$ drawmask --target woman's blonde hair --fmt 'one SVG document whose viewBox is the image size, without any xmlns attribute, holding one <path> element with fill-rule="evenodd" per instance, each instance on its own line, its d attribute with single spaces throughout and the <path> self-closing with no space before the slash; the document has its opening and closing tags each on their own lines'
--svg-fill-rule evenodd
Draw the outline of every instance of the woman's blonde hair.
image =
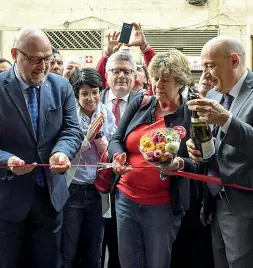
<svg viewBox="0 0 253 268">
<path fill-rule="evenodd" d="M 172 49 L 167 52 L 163 53 L 159 53 L 154 56 L 151 61 L 148 68 L 150 72 L 152 78 L 154 74 L 158 74 L 160 76 L 158 77 L 162 77 L 166 74 L 170 74 L 173 75 L 175 79 L 180 85 L 185 86 L 189 84 L 193 81 L 191 72 L 188 60 L 186 56 L 182 53 L 176 49 Z"/>
</svg>

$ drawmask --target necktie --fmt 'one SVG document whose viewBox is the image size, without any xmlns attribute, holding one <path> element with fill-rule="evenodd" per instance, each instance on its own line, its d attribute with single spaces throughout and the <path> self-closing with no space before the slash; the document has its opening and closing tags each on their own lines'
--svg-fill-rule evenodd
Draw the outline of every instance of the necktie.
<svg viewBox="0 0 253 268">
<path fill-rule="evenodd" d="M 220 177 L 219 166 L 218 168 L 217 158 L 217 154 L 215 154 L 215 158 L 213 158 L 209 164 L 208 174 L 209 176 Z M 234 99 L 234 97 L 228 94 L 224 94 L 222 98 L 222 99 L 221 103 L 226 110 L 230 110 L 229 109 Z M 216 133 L 213 133 L 215 138 L 216 135 L 215 147 L 217 152 L 219 145 L 225 134 L 226 133 L 222 132 L 220 128 L 216 126 Z M 222 188 L 222 187 L 223 186 L 214 184 L 208 183 L 207 184 L 207 185 L 211 193 L 214 197 L 218 195 L 218 194 Z"/>
<path fill-rule="evenodd" d="M 120 118 L 120 104 L 122 100 L 123 99 L 117 99 L 119 98 L 115 99 L 114 99 L 113 103 L 112 112 L 114 114 L 116 121 L 116 126 L 118 125 Z"/>
<path fill-rule="evenodd" d="M 36 137 L 37 137 L 38 121 L 39 113 L 39 109 L 38 100 L 36 94 L 36 87 L 29 87 L 28 90 L 28 99 L 27 103 L 28 109 L 33 127 L 34 132 Z M 44 187 L 45 183 L 44 182 L 44 169 L 41 167 L 36 167 L 35 170 L 35 181 L 39 186 Z"/>
<path fill-rule="evenodd" d="M 34 132 L 36 137 L 37 137 L 37 133 L 38 117 L 39 111 L 38 106 L 38 102 L 36 94 L 36 88 L 34 87 L 29 87 L 28 90 L 28 101 L 27 106 L 28 104 L 28 109 L 30 116 L 33 127 Z"/>
</svg>

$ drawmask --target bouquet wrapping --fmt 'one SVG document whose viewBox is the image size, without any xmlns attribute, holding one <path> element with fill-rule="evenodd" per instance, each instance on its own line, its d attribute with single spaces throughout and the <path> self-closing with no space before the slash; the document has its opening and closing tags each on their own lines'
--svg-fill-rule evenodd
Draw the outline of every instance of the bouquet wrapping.
<svg viewBox="0 0 253 268">
<path fill-rule="evenodd" d="M 173 161 L 176 156 L 179 149 L 181 140 L 185 135 L 185 129 L 182 127 L 176 127 L 172 128 L 162 128 L 154 130 L 143 135 L 140 140 L 140 145 L 139 149 L 142 155 L 147 162 L 152 165 L 157 167 L 165 165 L 170 165 Z M 162 180 L 166 176 L 161 176 Z"/>
</svg>

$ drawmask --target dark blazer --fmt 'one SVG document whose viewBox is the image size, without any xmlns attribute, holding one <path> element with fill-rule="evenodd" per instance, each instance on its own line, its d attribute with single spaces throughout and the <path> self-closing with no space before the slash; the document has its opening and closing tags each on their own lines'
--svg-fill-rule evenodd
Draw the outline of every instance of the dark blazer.
<svg viewBox="0 0 253 268">
<path fill-rule="evenodd" d="M 56 152 L 63 152 L 72 160 L 79 149 L 83 138 L 78 122 L 75 105 L 75 101 L 72 88 L 68 81 L 60 76 L 49 73 L 45 81 L 40 88 L 38 138 L 35 137 L 26 103 L 17 79 L 12 68 L 8 71 L 0 74 L 0 166 L 6 166 L 9 158 L 14 155 L 18 156 L 27 163 L 49 163 L 50 155 Z M 25 218 L 30 209 L 32 203 L 34 191 L 34 171 L 28 174 L 22 176 L 12 175 L 5 169 L 0 169 L 0 218 L 9 221 L 19 221 Z M 52 204 L 57 211 L 60 211 L 68 198 L 68 191 L 66 181 L 66 174 L 54 174 L 45 168 L 46 178 Z"/>
<path fill-rule="evenodd" d="M 105 103 L 105 97 L 107 93 L 108 95 L 108 91 L 111 89 L 109 88 L 107 88 L 103 90 L 100 95 L 100 100 L 104 105 Z M 132 99 L 133 99 L 136 95 L 141 94 L 135 91 L 131 91 L 128 98 L 127 104 L 129 104 Z"/>
<path fill-rule="evenodd" d="M 220 172 L 221 180 L 223 184 L 236 184 L 248 187 L 253 188 L 253 73 L 248 70 L 248 74 L 242 86 L 238 96 L 233 104 L 231 112 L 233 113 L 232 121 L 228 129 L 227 133 L 221 141 L 217 154 L 219 168 Z M 226 196 L 233 210 L 238 214 L 245 217 L 253 218 L 253 192 L 226 187 L 225 188 Z M 222 95 L 218 92 L 212 90 L 208 93 L 207 98 L 215 99 L 220 102 Z"/>
<path fill-rule="evenodd" d="M 131 132 L 138 126 L 144 124 L 151 124 L 155 122 L 155 109 L 157 102 L 156 98 L 152 97 L 149 102 L 141 107 L 140 106 L 143 96 L 144 95 L 138 95 L 131 101 L 119 123 L 117 130 L 109 144 L 108 149 L 109 154 L 112 159 L 114 153 L 118 152 L 122 153 L 127 151 L 125 147 L 125 142 L 128 135 Z M 191 172 L 195 172 L 195 167 L 190 160 L 186 158 L 188 155 L 186 146 L 186 142 L 189 138 L 190 132 L 190 121 L 191 113 L 188 109 L 186 104 L 186 100 L 183 99 L 183 103 L 179 109 L 172 115 L 168 115 L 164 117 L 165 123 L 167 127 L 172 127 L 178 125 L 184 126 L 187 130 L 187 134 L 185 138 L 181 141 L 180 147 L 178 153 L 179 156 L 184 157 L 185 161 L 185 171 Z M 171 176 L 171 181 L 170 188 L 172 200 L 172 205 L 174 214 L 182 214 L 189 208 L 190 202 L 190 180 L 180 177 L 175 176 Z M 116 177 L 114 182 L 114 186 L 120 178 Z"/>
</svg>

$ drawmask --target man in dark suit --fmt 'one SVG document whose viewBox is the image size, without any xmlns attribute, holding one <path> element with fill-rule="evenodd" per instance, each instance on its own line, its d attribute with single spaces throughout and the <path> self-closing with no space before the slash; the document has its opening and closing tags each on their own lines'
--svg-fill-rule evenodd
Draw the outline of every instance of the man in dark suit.
<svg viewBox="0 0 253 268">
<path fill-rule="evenodd" d="M 138 94 L 133 90 L 135 82 L 137 66 L 130 53 L 122 51 L 120 51 L 111 55 L 108 60 L 106 66 L 106 79 L 108 83 L 109 87 L 103 91 L 99 100 L 103 103 L 112 111 L 115 116 L 117 125 L 125 110 L 130 101 Z M 118 255 L 117 230 L 115 210 L 114 196 L 112 193 L 111 197 L 112 201 L 112 218 L 105 219 L 105 226 L 103 246 L 103 252 L 102 263 L 104 263 L 105 253 L 105 248 L 107 244 L 109 253 L 108 268 L 118 268 L 120 267 Z"/>
<path fill-rule="evenodd" d="M 197 112 L 201 121 L 213 124 L 218 128 L 215 144 L 216 150 L 216 155 L 209 164 L 208 171 L 208 175 L 220 177 L 223 184 L 237 184 L 248 187 L 253 188 L 253 156 L 252 152 L 253 130 L 253 73 L 246 69 L 245 58 L 245 51 L 243 47 L 237 39 L 230 37 L 224 37 L 220 36 L 211 40 L 203 47 L 201 56 L 205 75 L 210 82 L 213 89 L 208 92 L 207 99 L 203 99 L 188 101 L 189 109 L 193 110 Z M 247 268 L 252 266 L 253 260 L 253 192 L 226 187 L 222 187 L 212 184 L 207 184 L 208 190 L 203 198 L 214 202 L 214 211 L 212 217 L 212 239 L 214 259 L 216 268 Z M 200 153 L 195 147 L 190 139 L 187 143 L 190 157 L 197 162 L 202 160 Z M 207 217 L 203 220 L 209 222 L 211 217 Z"/>
<path fill-rule="evenodd" d="M 57 268 L 62 267 L 60 259 L 60 232 L 62 224 L 62 209 L 68 197 L 68 191 L 65 172 L 70 166 L 70 162 L 78 151 L 83 137 L 78 125 L 73 92 L 69 82 L 57 75 L 49 74 L 49 66 L 52 59 L 52 47 L 49 40 L 43 32 L 37 29 L 23 28 L 19 32 L 14 41 L 14 47 L 11 51 L 12 56 L 15 63 L 13 67 L 0 75 L 0 166 L 9 166 L 8 170 L 0 168 L 0 267 L 18 268 L 23 267 Z M 36 166 L 36 164 L 51 164 L 50 168 Z M 33 164 L 28 166 L 24 164 Z"/>
</svg>

